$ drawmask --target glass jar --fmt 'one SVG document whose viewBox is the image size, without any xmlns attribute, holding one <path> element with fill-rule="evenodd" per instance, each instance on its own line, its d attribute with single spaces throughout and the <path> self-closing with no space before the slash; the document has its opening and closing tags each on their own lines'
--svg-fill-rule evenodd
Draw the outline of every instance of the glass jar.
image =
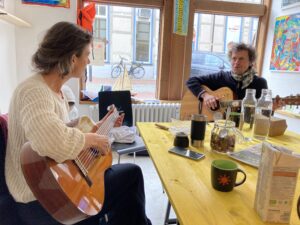
<svg viewBox="0 0 300 225">
<path fill-rule="evenodd" d="M 272 91 L 268 89 L 262 89 L 262 93 L 261 96 L 258 101 L 255 113 L 254 129 L 253 134 L 254 138 L 261 140 L 266 140 L 269 132 L 270 122 L 270 121 L 272 114 L 273 101 L 272 100 Z"/>
<path fill-rule="evenodd" d="M 255 97 L 256 93 L 256 90 L 254 89 L 246 89 L 246 93 L 244 98 L 242 101 L 242 111 L 241 111 L 243 115 L 243 121 L 246 129 L 248 128 L 252 129 L 254 121 L 255 110 L 256 104 L 257 106 L 257 101 Z"/>
<path fill-rule="evenodd" d="M 220 153 L 226 154 L 228 152 L 233 152 L 234 150 L 237 137 L 244 139 L 243 135 L 239 131 L 235 126 L 235 122 L 231 121 L 222 120 L 218 120 L 214 122 L 214 127 L 211 132 L 211 136 L 210 145 L 212 150 L 217 152 Z"/>
</svg>

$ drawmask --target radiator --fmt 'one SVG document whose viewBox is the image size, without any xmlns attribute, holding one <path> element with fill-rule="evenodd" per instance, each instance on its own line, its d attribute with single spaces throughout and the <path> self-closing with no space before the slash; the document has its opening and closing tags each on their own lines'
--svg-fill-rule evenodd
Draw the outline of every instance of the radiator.
<svg viewBox="0 0 300 225">
<path fill-rule="evenodd" d="M 162 103 L 158 104 L 133 104 L 132 106 L 133 114 L 133 118 L 134 126 L 136 122 L 171 122 L 171 118 L 179 119 L 180 109 L 180 104 L 178 103 Z"/>
<path fill-rule="evenodd" d="M 172 118 L 179 119 L 180 113 L 180 103 L 160 103 L 158 104 L 132 104 L 133 120 L 133 125 L 136 125 L 136 122 L 170 122 Z M 89 106 L 89 115 L 94 121 L 98 121 L 99 119 L 98 109 L 98 105 L 92 105 L 94 106 Z"/>
</svg>

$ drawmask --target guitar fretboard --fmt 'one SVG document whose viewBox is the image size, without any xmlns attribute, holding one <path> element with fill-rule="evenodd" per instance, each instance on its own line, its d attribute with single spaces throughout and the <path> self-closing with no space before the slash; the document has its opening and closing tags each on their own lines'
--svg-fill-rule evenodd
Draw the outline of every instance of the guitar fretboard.
<svg viewBox="0 0 300 225">
<path fill-rule="evenodd" d="M 91 186 L 93 181 L 89 178 L 88 173 L 89 168 L 99 155 L 99 151 L 95 148 L 91 148 L 81 151 L 81 152 L 78 157 L 74 160 L 84 177 L 84 178 L 89 186 Z M 97 134 L 102 135 L 108 135 L 108 134 L 113 127 L 116 121 L 119 116 L 119 114 L 116 108 L 114 108 L 113 112 L 106 118 L 96 132 Z"/>
<path fill-rule="evenodd" d="M 105 119 L 103 123 L 98 129 L 96 132 L 97 134 L 104 135 L 108 135 L 108 134 L 112 128 L 113 128 L 116 121 L 119 116 L 119 114 L 116 108 L 114 108 L 113 112 Z"/>
</svg>

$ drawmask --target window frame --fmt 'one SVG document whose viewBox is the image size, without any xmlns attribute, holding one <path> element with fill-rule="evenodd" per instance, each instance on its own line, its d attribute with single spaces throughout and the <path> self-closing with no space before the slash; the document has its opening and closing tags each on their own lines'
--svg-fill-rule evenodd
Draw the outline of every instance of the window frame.
<svg viewBox="0 0 300 225">
<path fill-rule="evenodd" d="M 190 0 L 189 12 L 188 35 L 186 36 L 180 36 L 172 33 L 173 17 L 173 5 L 175 1 L 157 0 L 90 0 L 86 2 L 93 2 L 112 5 L 128 6 L 146 8 L 156 8 L 160 9 L 160 22 L 158 60 L 158 68 L 156 94 L 156 98 L 162 100 L 181 100 L 183 95 L 186 90 L 185 81 L 189 78 L 191 61 L 194 17 L 194 12 L 225 15 L 232 16 L 258 17 L 258 24 L 256 48 L 257 50 L 257 66 L 258 74 L 261 74 L 264 55 L 265 44 L 272 0 L 263 0 L 262 4 L 228 2 L 224 2 L 213 0 Z M 78 0 L 78 9 L 82 8 L 84 0 Z M 81 79 L 80 86 L 81 91 L 85 86 L 83 79 Z M 82 93 L 80 92 L 80 97 L 82 97 Z"/>
</svg>

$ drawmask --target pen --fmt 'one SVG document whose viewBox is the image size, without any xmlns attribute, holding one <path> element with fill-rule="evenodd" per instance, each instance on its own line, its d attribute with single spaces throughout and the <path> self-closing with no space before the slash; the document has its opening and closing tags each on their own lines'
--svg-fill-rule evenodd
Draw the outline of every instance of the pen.
<svg viewBox="0 0 300 225">
<path fill-rule="evenodd" d="M 155 123 L 155 126 L 161 129 L 165 130 L 169 130 L 170 129 L 166 126 L 159 124 Z"/>
</svg>

